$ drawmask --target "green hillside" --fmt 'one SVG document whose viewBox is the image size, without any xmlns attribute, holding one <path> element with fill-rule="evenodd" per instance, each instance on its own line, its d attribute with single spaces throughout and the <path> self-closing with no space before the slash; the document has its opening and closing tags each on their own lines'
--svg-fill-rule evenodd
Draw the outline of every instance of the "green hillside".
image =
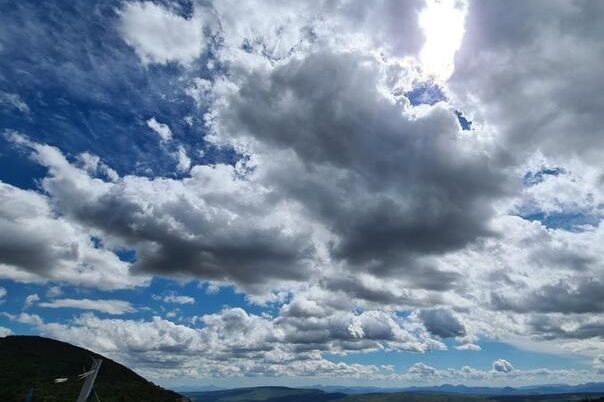
<svg viewBox="0 0 604 402">
<path fill-rule="evenodd" d="M 33 388 L 33 402 L 75 402 L 83 382 L 69 381 L 65 383 L 55 384 L 52 379 L 66 377 L 73 378 L 82 373 L 84 368 L 90 367 L 92 357 L 104 359 L 94 386 L 102 402 L 174 402 L 182 400 L 182 396 L 172 391 L 166 390 L 146 380 L 124 366 L 88 350 L 66 343 L 46 338 L 34 336 L 10 336 L 0 339 L 0 402 L 22 402 L 29 390 Z"/>
</svg>

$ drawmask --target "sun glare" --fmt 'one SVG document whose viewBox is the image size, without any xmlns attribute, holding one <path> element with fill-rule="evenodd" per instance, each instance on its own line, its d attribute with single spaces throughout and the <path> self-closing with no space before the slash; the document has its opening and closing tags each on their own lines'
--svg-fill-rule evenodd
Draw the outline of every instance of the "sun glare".
<svg viewBox="0 0 604 402">
<path fill-rule="evenodd" d="M 465 30 L 464 23 L 468 5 L 464 1 L 456 0 L 426 0 L 426 6 L 419 16 L 419 24 L 424 33 L 426 39 L 420 54 L 420 58 L 425 74 L 437 81 L 446 81 L 452 74 L 454 70 L 454 55 L 460 48 Z"/>
</svg>

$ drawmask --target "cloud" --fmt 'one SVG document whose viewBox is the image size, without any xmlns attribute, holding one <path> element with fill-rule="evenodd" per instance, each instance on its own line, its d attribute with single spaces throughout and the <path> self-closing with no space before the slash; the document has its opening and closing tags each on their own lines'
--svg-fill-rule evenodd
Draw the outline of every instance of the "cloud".
<svg viewBox="0 0 604 402">
<path fill-rule="evenodd" d="M 46 335 L 89 348 L 112 357 L 155 377 L 164 378 L 173 375 L 234 377 L 263 375 L 268 376 L 304 376 L 314 374 L 325 376 L 362 376 L 378 371 L 374 366 L 352 365 L 330 362 L 311 352 L 294 353 L 280 346 L 270 346 L 263 341 L 272 336 L 269 321 L 264 318 L 248 315 L 241 310 L 224 311 L 221 316 L 204 316 L 205 329 L 194 329 L 155 317 L 151 321 L 112 319 L 101 319 L 91 314 L 85 314 L 66 324 L 38 322 L 39 330 Z"/>
<path fill-rule="evenodd" d="M 64 299 L 59 299 L 48 302 L 39 303 L 37 306 L 47 308 L 64 308 L 88 310 L 92 310 L 113 315 L 121 315 L 134 312 L 137 310 L 129 302 L 121 300 L 103 299 L 98 299 L 94 300 L 88 299 L 71 299 L 68 298 Z"/>
<path fill-rule="evenodd" d="M 596 371 L 601 374 L 604 373 L 604 355 L 601 354 L 594 357 L 593 362 L 593 366 Z"/>
<path fill-rule="evenodd" d="M 175 156 L 178 162 L 177 167 L 177 171 L 181 172 L 181 173 L 189 171 L 191 166 L 191 160 L 187 154 L 186 150 L 183 146 L 179 146 Z"/>
<path fill-rule="evenodd" d="M 36 326 L 42 334 L 97 351 L 119 361 L 154 379 L 164 379 L 177 376 L 181 378 L 266 377 L 300 377 L 315 376 L 327 378 L 362 379 L 366 381 L 385 381 L 406 384 L 428 383 L 489 381 L 509 384 L 513 381 L 547 381 L 574 382 L 597 378 L 597 373 L 584 370 L 515 370 L 508 361 L 501 359 L 493 362 L 493 370 L 482 370 L 465 366 L 460 369 L 438 369 L 421 362 L 415 364 L 406 371 L 395 373 L 392 369 L 366 364 L 351 364 L 324 359 L 316 343 L 292 341 L 288 334 L 290 330 L 281 324 L 278 319 L 250 314 L 238 308 L 201 316 L 202 328 L 193 328 L 156 317 L 149 320 L 115 319 L 102 319 L 88 312 L 65 323 L 44 322 L 38 317 L 25 314 L 9 317 L 14 320 Z M 335 351 L 328 348 L 327 353 Z M 349 333 L 349 339 L 355 338 Z"/>
<path fill-rule="evenodd" d="M 46 293 L 46 296 L 50 298 L 54 298 L 62 295 L 63 292 L 60 286 L 52 286 L 50 287 L 49 287 Z"/>
<path fill-rule="evenodd" d="M 7 278 L 23 282 L 39 282 L 47 280 L 59 280 L 79 285 L 107 289 L 127 288 L 145 283 L 146 279 L 142 277 L 133 277 L 128 274 L 128 264 L 123 262 L 113 253 L 107 249 L 95 247 L 91 240 L 91 235 L 87 233 L 79 226 L 54 213 L 47 197 L 33 191 L 23 190 L 0 181 L 0 231 L 4 236 L 0 235 L 0 277 Z"/>
<path fill-rule="evenodd" d="M 599 313 L 604 307 L 604 303 L 599 296 L 604 290 L 604 285 L 599 278 L 589 278 L 575 277 L 573 282 L 566 278 L 553 284 L 548 284 L 544 285 L 522 298 L 514 299 L 499 295 L 494 295 L 493 302 L 498 309 L 509 309 L 519 312 L 543 312 L 550 313 L 554 312 L 569 313 Z"/>
<path fill-rule="evenodd" d="M 40 298 L 37 293 L 36 295 L 35 293 L 27 296 L 25 299 L 23 307 L 23 310 L 30 308 L 32 306 L 40 300 Z"/>
<path fill-rule="evenodd" d="M 120 178 L 117 172 L 106 164 L 96 155 L 91 154 L 87 152 L 79 154 L 77 158 L 81 165 L 81 167 L 91 175 L 95 176 L 100 174 L 107 178 L 111 181 L 116 181 Z"/>
<path fill-rule="evenodd" d="M 13 140 L 32 150 L 37 161 L 49 168 L 50 175 L 43 180 L 42 185 L 64 217 L 57 221 L 88 229 L 117 248 L 130 247 L 136 249 L 136 260 L 131 269 L 142 274 L 152 273 L 174 277 L 195 276 L 205 279 L 228 280 L 251 290 L 256 286 L 264 291 L 274 285 L 269 281 L 279 279 L 294 281 L 308 278 L 313 269 L 310 264 L 314 246 L 310 239 L 310 225 L 304 222 L 303 217 L 292 214 L 288 203 L 275 200 L 269 189 L 238 176 L 236 167 L 220 164 L 213 166 L 195 166 L 183 181 L 162 178 L 152 179 L 129 175 L 114 183 L 91 177 L 84 171 L 70 164 L 57 148 L 31 142 L 16 136 Z M 109 264 L 113 260 L 126 274 L 131 267 L 107 249 L 89 247 L 90 251 L 105 258 L 99 262 Z M 45 214 L 52 214 L 44 196 L 5 185 L 7 190 L 36 200 Z M 13 234 L 11 240 L 15 245 L 5 243 L 4 247 L 16 256 L 16 247 L 24 247 Z M 40 260 L 20 262 L 30 269 L 39 269 L 44 266 Z M 133 282 L 144 283 L 144 277 L 129 276 Z M 102 286 L 108 286 L 120 276 L 114 276 Z M 23 237 L 25 243 L 33 241 L 34 236 Z M 39 252 L 30 258 L 42 259 L 43 254 Z M 265 207 L 272 202 L 269 213 Z M 78 279 L 82 280 L 86 277 L 80 273 Z M 49 257 L 43 257 L 47 264 Z"/>
<path fill-rule="evenodd" d="M 466 334 L 465 328 L 453 312 L 447 309 L 429 309 L 427 310 L 421 310 L 419 316 L 426 327 L 432 334 L 445 338 L 463 336 Z"/>
<path fill-rule="evenodd" d="M 416 363 L 408 369 L 408 374 L 419 377 L 426 378 L 432 377 L 438 374 L 438 370 L 432 367 L 420 362 L 421 363 Z"/>
<path fill-rule="evenodd" d="M 176 170 L 180 173 L 186 173 L 190 170 L 192 161 L 190 157 L 188 156 L 186 148 L 182 145 L 178 145 L 176 151 L 171 152 L 171 156 L 177 161 Z M 162 143 L 166 143 L 172 141 L 173 134 L 170 128 L 167 124 L 160 123 L 153 117 L 147 121 L 147 126 L 153 130 L 159 136 Z"/>
<path fill-rule="evenodd" d="M 5 288 L 4 287 L 0 287 L 0 299 L 3 299 L 7 294 L 7 292 Z"/>
<path fill-rule="evenodd" d="M 171 141 L 173 134 L 170 128 L 167 124 L 160 123 L 153 117 L 147 121 L 147 126 L 151 129 L 160 137 L 161 141 L 166 142 Z"/>
<path fill-rule="evenodd" d="M 2 327 L 0 325 L 0 338 L 5 337 L 11 335 L 12 335 L 12 331 L 8 328 Z"/>
<path fill-rule="evenodd" d="M 478 345 L 470 343 L 466 343 L 468 344 L 459 345 L 455 347 L 455 349 L 463 351 L 480 351 L 483 349 Z"/>
<path fill-rule="evenodd" d="M 8 107 L 10 109 L 16 110 L 20 112 L 25 114 L 30 113 L 30 109 L 28 105 L 21 98 L 18 94 L 9 93 L 0 91 L 0 106 Z"/>
<path fill-rule="evenodd" d="M 181 295 L 167 295 L 169 296 L 165 296 L 162 300 L 167 303 L 186 304 L 193 304 L 195 303 L 195 299 L 193 297 Z"/>
<path fill-rule="evenodd" d="M 258 173 L 285 196 L 302 204 L 311 217 L 328 227 L 334 238 L 331 256 L 361 269 L 377 272 L 396 271 L 420 279 L 425 275 L 415 275 L 425 270 L 430 281 L 430 265 L 418 262 L 418 257 L 457 249 L 483 236 L 489 236 L 488 222 L 492 212 L 488 200 L 505 194 L 505 178 L 495 170 L 486 150 L 478 151 L 481 144 L 467 137 L 460 137 L 454 114 L 438 105 L 416 119 L 406 114 L 400 105 L 394 104 L 378 91 L 380 72 L 378 63 L 357 54 L 317 53 L 276 67 L 268 72 L 254 72 L 244 79 L 239 90 L 227 97 L 227 107 L 218 107 L 211 122 L 216 134 L 209 138 L 217 143 L 233 144 L 256 157 Z"/>
<path fill-rule="evenodd" d="M 547 1 L 538 1 L 527 4 L 519 2 L 511 5 L 507 1 L 471 2 L 466 20 L 466 36 L 456 59 L 456 70 L 451 83 L 455 93 L 479 114 L 480 120 L 495 128 L 505 147 L 516 152 L 519 159 L 538 148 L 547 155 L 578 155 L 596 162 L 603 143 L 601 110 L 604 105 L 604 84 L 595 78 L 599 75 L 597 66 L 604 53 L 604 48 L 599 39 L 604 31 L 598 19 L 604 11 L 602 3 L 587 2 L 570 6 L 564 3 L 551 4 Z M 502 93 L 494 88 L 505 88 L 506 92 Z M 528 107 L 533 111 L 529 114 L 523 113 Z M 497 66 L 484 70 L 484 65 Z M 551 6 L 543 13 L 545 4 Z M 572 139 L 566 134 L 573 131 Z"/>
<path fill-rule="evenodd" d="M 18 315 L 13 315 L 6 313 L 0 313 L 13 321 L 23 324 L 30 325 L 36 327 L 44 326 L 44 322 L 40 316 L 35 314 L 21 313 Z"/>
<path fill-rule="evenodd" d="M 172 11 L 150 1 L 139 2 L 134 1 L 125 4 L 119 11 L 120 17 L 119 29 L 125 41 L 132 47 L 143 64 L 155 63 L 164 64 L 171 62 L 176 62 L 188 65 L 200 56 L 205 45 L 203 30 L 203 23 L 200 17 L 195 15 L 187 18 L 181 16 Z"/>
<path fill-rule="evenodd" d="M 492 369 L 494 372 L 503 373 L 510 373 L 514 371 L 514 368 L 511 363 L 506 360 L 502 359 L 498 359 L 492 363 Z"/>
</svg>

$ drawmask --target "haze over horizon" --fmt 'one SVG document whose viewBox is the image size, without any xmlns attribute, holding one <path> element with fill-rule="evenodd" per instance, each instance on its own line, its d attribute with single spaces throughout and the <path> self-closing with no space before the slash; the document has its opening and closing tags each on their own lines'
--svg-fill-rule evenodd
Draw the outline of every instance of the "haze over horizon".
<svg viewBox="0 0 604 402">
<path fill-rule="evenodd" d="M 165 386 L 346 385 L 397 387 L 445 383 L 496 386 L 604 381 L 604 164 L 604 82 L 601 71 L 604 61 L 604 2 L 595 0 L 377 0 L 296 1 L 284 0 L 124 0 L 22 1 L 0 0 L 0 337 L 15 334 L 44 335 L 96 351 Z"/>
</svg>

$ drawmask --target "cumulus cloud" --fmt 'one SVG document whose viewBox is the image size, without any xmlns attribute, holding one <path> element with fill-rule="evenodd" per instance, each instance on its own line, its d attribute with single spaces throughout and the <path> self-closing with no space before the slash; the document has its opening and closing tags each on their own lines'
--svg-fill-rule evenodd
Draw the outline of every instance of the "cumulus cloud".
<svg viewBox="0 0 604 402">
<path fill-rule="evenodd" d="M 464 336 L 466 333 L 464 326 L 453 312 L 447 309 L 429 309 L 427 310 L 421 310 L 419 316 L 427 329 L 432 333 L 443 338 L 455 337 L 460 336 Z"/>
<path fill-rule="evenodd" d="M 455 349 L 463 351 L 480 351 L 483 349 L 478 345 L 470 343 L 466 343 L 466 344 L 459 345 L 455 347 Z"/>
<path fill-rule="evenodd" d="M 99 174 L 107 178 L 111 181 L 116 181 L 119 177 L 118 173 L 113 169 L 106 164 L 96 155 L 86 152 L 79 154 L 77 158 L 81 165 L 81 167 L 91 175 L 97 175 Z"/>
<path fill-rule="evenodd" d="M 596 1 L 570 5 L 562 2 L 552 5 L 544 0 L 529 3 L 498 1 L 484 3 L 476 1 L 470 4 L 466 22 L 466 36 L 456 60 L 456 70 L 451 83 L 457 94 L 470 104 L 474 103 L 479 119 L 496 128 L 507 148 L 516 150 L 519 157 L 537 148 L 549 155 L 579 155 L 596 159 L 603 144 L 601 111 L 604 101 L 604 88 L 597 77 L 597 66 L 604 54 L 604 47 L 599 39 L 603 31 L 598 17 L 604 12 L 603 5 Z M 533 111 L 529 114 L 523 113 L 528 107 Z M 507 89 L 503 92 L 494 89 L 503 87 Z M 484 65 L 494 66 L 485 70 Z M 538 14 L 539 22 L 534 22 Z M 546 3 L 547 11 L 543 12 Z"/>
<path fill-rule="evenodd" d="M 191 166 L 191 160 L 187 154 L 186 150 L 183 146 L 179 146 L 176 153 L 175 154 L 175 158 L 176 158 L 178 162 L 176 167 L 177 171 L 182 173 L 184 172 L 188 172 Z"/>
<path fill-rule="evenodd" d="M 137 55 L 144 64 L 155 63 L 164 64 L 170 62 L 177 62 L 187 65 L 191 63 L 201 55 L 205 44 L 202 22 L 200 16 L 193 16 L 186 18 L 169 9 L 150 1 L 136 2 L 127 3 L 119 10 L 120 18 L 119 29 L 125 41 L 133 48 Z"/>
<path fill-rule="evenodd" d="M 331 256 L 365 270 L 383 272 L 394 271 L 421 279 L 420 272 L 431 275 L 429 263 L 416 263 L 418 256 L 457 249 L 478 238 L 489 235 L 488 222 L 492 212 L 486 201 L 505 193 L 505 178 L 493 168 L 487 150 L 472 138 L 459 136 L 454 114 L 439 105 L 417 119 L 407 115 L 401 107 L 391 102 L 378 91 L 379 64 L 356 54 L 319 53 L 279 66 L 269 72 L 259 71 L 250 75 L 228 99 L 228 107 L 219 108 L 213 113 L 214 142 L 233 143 L 256 156 L 258 174 L 280 188 L 282 193 L 302 204 L 313 218 L 327 225 L 335 238 Z M 288 170 L 280 169 L 285 162 Z"/>
<path fill-rule="evenodd" d="M 11 335 L 12 335 L 12 331 L 10 329 L 3 327 L 0 326 L 0 339 L 1 337 L 5 337 Z"/>
<path fill-rule="evenodd" d="M 511 363 L 506 360 L 502 359 L 498 359 L 492 363 L 492 370 L 496 372 L 503 373 L 510 373 L 514 371 L 514 369 Z"/>
<path fill-rule="evenodd" d="M 25 299 L 23 307 L 24 310 L 27 309 L 32 306 L 40 300 L 40 298 L 37 293 L 36 295 L 35 293 L 27 296 Z"/>
<path fill-rule="evenodd" d="M 136 369 L 152 378 L 163 379 L 175 376 L 197 378 L 201 377 L 284 376 L 294 377 L 317 376 L 328 378 L 354 378 L 367 380 L 392 381 L 402 384 L 419 383 L 441 383 L 445 381 L 488 381 L 509 383 L 513 381 L 574 381 L 595 378 L 594 374 L 584 370 L 515 370 L 508 361 L 501 359 L 493 362 L 493 370 L 482 370 L 465 366 L 460 369 L 438 369 L 421 362 L 415 364 L 405 371 L 395 373 L 392 369 L 366 364 L 337 363 L 323 358 L 315 343 L 291 342 L 292 338 L 288 338 L 288 329 L 280 326 L 279 322 L 266 317 L 251 315 L 240 309 L 225 309 L 221 313 L 202 316 L 203 328 L 193 328 L 156 317 L 150 320 L 102 319 L 91 313 L 86 313 L 66 323 L 46 323 L 36 316 L 24 315 L 10 317 L 16 321 L 36 326 L 43 334 L 79 345 L 107 355 Z"/>
<path fill-rule="evenodd" d="M 167 303 L 186 304 L 193 304 L 195 303 L 195 299 L 193 297 L 189 296 L 180 295 L 176 295 L 172 294 L 174 295 L 169 295 L 162 298 L 161 300 L 162 300 Z"/>
<path fill-rule="evenodd" d="M 601 374 L 604 373 L 604 355 L 600 354 L 595 357 L 593 361 L 593 366 L 596 371 Z"/>
<path fill-rule="evenodd" d="M 167 124 L 161 123 L 156 120 L 154 116 L 151 119 L 147 120 L 147 126 L 151 129 L 160 137 L 161 141 L 167 142 L 172 139 L 173 134 L 170 128 Z"/>
<path fill-rule="evenodd" d="M 117 255 L 106 249 L 95 247 L 90 236 L 79 226 L 55 214 L 48 198 L 34 191 L 23 190 L 5 183 L 0 183 L 0 231 L 4 236 L 0 235 L 0 277 L 23 282 L 38 282 L 46 280 L 58 280 L 80 285 L 112 289 L 132 287 L 147 282 L 143 277 L 133 277 L 128 273 L 129 269 L 128 264 L 121 261 Z M 51 154 L 57 152 L 48 148 Z"/>
<path fill-rule="evenodd" d="M 270 189 L 239 176 L 235 167 L 227 165 L 194 166 L 189 177 L 181 181 L 161 178 L 156 179 L 128 176 L 115 183 L 107 182 L 91 177 L 84 171 L 70 164 L 57 148 L 30 142 L 17 136 L 15 141 L 32 149 L 37 160 L 50 169 L 50 175 L 44 179 L 42 185 L 65 217 L 51 221 L 69 224 L 73 220 L 80 227 L 87 227 L 119 248 L 129 246 L 135 249 L 137 260 L 132 269 L 140 273 L 153 273 L 172 276 L 198 276 L 205 279 L 227 280 L 251 289 L 256 285 L 263 289 L 272 287 L 265 279 L 302 280 L 312 273 L 310 262 L 315 247 L 310 239 L 310 225 L 303 222 L 303 217 L 292 215 L 289 203 L 278 201 L 273 203 L 268 213 L 265 207 L 275 199 Z M 114 263 L 126 274 L 131 266 L 106 249 L 93 247 L 90 238 L 85 238 L 89 248 L 78 249 L 106 256 L 101 262 L 107 264 Z M 44 215 L 53 213 L 44 196 L 5 185 L 6 190 L 35 199 Z M 47 256 L 42 264 L 39 260 L 19 262 L 27 269 L 40 271 L 50 260 Z M 13 234 L 11 242 L 2 244 L 7 250 L 7 258 L 14 254 L 20 239 Z M 103 286 L 107 287 L 121 277 L 113 276 Z M 143 283 L 144 277 L 130 277 L 133 282 Z M 39 252 L 28 258 L 44 258 Z M 77 279 L 83 280 L 87 277 L 81 273 Z M 20 210 L 11 208 L 13 215 Z M 26 243 L 36 236 L 28 236 Z M 95 271 L 109 273 L 109 269 Z M 21 225 L 20 231 L 28 229 Z"/>
<path fill-rule="evenodd" d="M 400 350 L 421 351 L 445 347 L 437 341 L 430 338 L 422 328 L 391 315 L 373 311 L 356 314 L 331 314 L 311 325 L 290 315 L 274 318 L 264 315 L 250 314 L 240 308 L 232 308 L 199 317 L 202 328 L 194 328 L 181 325 L 156 317 L 150 321 L 115 319 L 102 319 L 90 313 L 84 314 L 68 323 L 44 323 L 39 317 L 30 315 L 12 316 L 13 320 L 36 326 L 44 334 L 81 345 L 148 369 L 165 367 L 168 375 L 170 369 L 186 370 L 194 366 L 196 370 L 208 370 L 205 375 L 260 375 L 275 376 L 279 375 L 298 376 L 312 375 L 315 369 L 326 375 L 354 375 L 381 371 L 376 367 L 329 362 L 322 357 L 323 353 L 347 354 L 386 348 Z M 54 303 L 57 307 L 64 305 L 78 308 L 90 301 L 80 300 L 67 303 L 59 300 Z M 97 301 L 89 308 L 97 308 L 103 301 Z"/>
<path fill-rule="evenodd" d="M 67 308 L 74 309 L 91 310 L 113 315 L 121 315 L 134 312 L 137 310 L 129 302 L 121 300 L 103 299 L 98 299 L 94 300 L 88 299 L 71 299 L 68 298 L 64 299 L 58 299 L 47 302 L 43 302 L 38 304 L 39 307 L 56 309 L 57 308 Z"/>
<path fill-rule="evenodd" d="M 60 286 L 52 286 L 50 287 L 49 287 L 46 293 L 46 296 L 50 298 L 54 298 L 62 295 L 63 292 Z"/>
</svg>

